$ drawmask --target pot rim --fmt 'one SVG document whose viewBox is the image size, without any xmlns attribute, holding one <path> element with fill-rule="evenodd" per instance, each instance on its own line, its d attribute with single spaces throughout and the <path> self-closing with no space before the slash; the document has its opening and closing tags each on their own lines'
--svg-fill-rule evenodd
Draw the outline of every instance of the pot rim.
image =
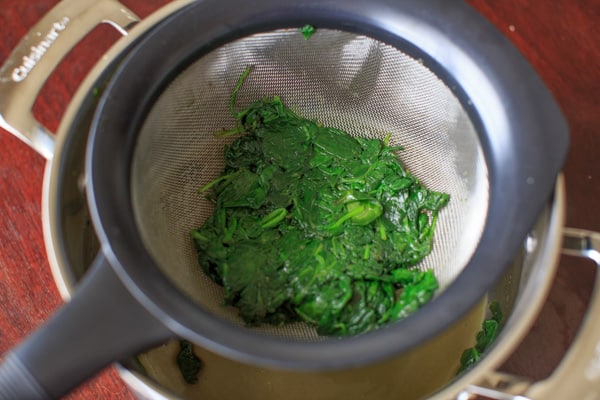
<svg viewBox="0 0 600 400">
<path fill-rule="evenodd" d="M 546 238 L 537 244 L 547 250 L 541 252 L 535 263 L 534 274 L 527 284 L 536 290 L 524 291 L 525 295 L 519 299 L 518 306 L 509 321 L 513 321 L 509 329 L 504 329 L 493 350 L 482 359 L 478 366 L 431 397 L 435 399 L 447 398 L 451 393 L 457 393 L 469 384 L 481 381 L 511 354 L 533 323 L 547 296 L 558 263 L 561 235 L 564 219 L 565 199 L 563 178 L 561 174 L 557 180 L 551 210 L 551 216 Z M 59 197 L 59 188 L 56 184 L 58 177 L 58 163 L 51 160 L 46 163 L 42 199 L 42 218 L 46 248 L 53 276 L 61 296 L 68 301 L 76 283 L 71 271 L 64 270 L 66 256 L 57 234 L 58 216 L 54 211 L 61 205 L 55 203 Z M 124 49 L 153 26 L 167 16 L 194 0 L 178 0 L 164 7 L 145 19 L 131 31 L 130 35 L 119 40 L 95 66 L 78 89 L 64 115 L 57 132 L 55 160 L 62 156 L 64 139 L 79 109 L 91 92 L 99 76 Z M 119 373 L 127 384 L 135 391 L 143 389 L 142 393 L 149 393 L 148 388 L 160 398 L 169 398 L 170 393 L 139 374 L 128 369 L 121 364 L 117 364 Z M 526 299 L 527 307 L 522 306 Z"/>
</svg>

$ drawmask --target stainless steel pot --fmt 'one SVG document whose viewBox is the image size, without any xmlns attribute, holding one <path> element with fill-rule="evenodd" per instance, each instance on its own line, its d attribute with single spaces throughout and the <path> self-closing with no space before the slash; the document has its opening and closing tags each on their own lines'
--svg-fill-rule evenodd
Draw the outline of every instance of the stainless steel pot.
<svg viewBox="0 0 600 400">
<path fill-rule="evenodd" d="M 54 160 L 48 162 L 44 188 L 44 223 L 50 258 L 57 282 L 66 299 L 84 271 L 76 269 L 88 265 L 86 257 L 94 254 L 94 234 L 87 227 L 85 203 L 81 189 L 85 179 L 78 173 L 65 180 L 52 165 L 58 162 L 69 165 L 72 171 L 82 171 L 82 151 L 86 137 L 68 133 L 88 126 L 94 109 L 93 89 L 105 80 L 117 60 L 131 44 L 155 23 L 189 2 L 177 2 L 171 4 L 134 28 L 126 39 L 119 42 L 98 65 L 82 85 L 70 106 L 59 129 L 55 147 L 52 138 L 42 129 L 17 117 L 17 123 L 10 122 L 13 131 L 29 132 L 30 145 L 50 160 L 54 154 Z M 519 294 L 510 318 L 494 348 L 475 369 L 447 386 L 433 397 L 440 398 L 467 398 L 468 393 L 485 393 L 485 389 L 471 385 L 476 384 L 493 386 L 498 383 L 498 375 L 492 372 L 510 353 L 526 332 L 543 301 L 552 278 L 562 234 L 564 202 L 563 183 L 559 178 L 554 197 L 523 250 L 523 259 L 518 259 L 514 268 L 490 297 L 501 297 L 506 291 L 517 290 Z M 167 377 L 171 374 L 158 371 L 163 359 L 162 353 L 170 351 L 163 348 L 140 356 L 148 374 L 141 373 L 133 364 L 120 366 L 123 377 L 139 395 L 157 398 L 170 395 L 166 388 L 181 393 L 195 389 L 183 388 Z M 567 371 L 577 370 L 570 365 L 558 369 L 556 377 L 547 382 L 536 384 L 526 392 L 533 398 L 551 398 L 549 393 L 559 393 L 555 386 Z M 564 242 L 573 251 L 584 251 L 590 253 L 596 235 L 585 232 L 564 230 L 570 241 Z M 579 342 L 571 351 L 594 355 L 586 349 L 595 346 L 593 326 L 582 333 L 592 337 Z M 107 1 L 97 3 L 114 11 L 120 26 L 128 26 L 133 14 L 124 12 L 119 8 L 109 8 L 117 3 Z M 247 374 L 264 375 L 264 370 L 257 370 L 242 364 L 231 363 L 230 369 Z M 98 17 L 86 12 L 87 18 L 75 19 L 85 25 L 98 23 Z M 32 91 L 28 93 L 35 96 L 35 87 L 43 82 L 44 78 L 30 76 Z M 588 377 L 594 375 L 595 357 L 585 367 Z M 67 21 L 63 18 L 55 18 L 64 10 L 56 10 L 49 20 Z M 480 308 L 473 312 L 473 318 L 480 321 L 482 312 Z M 419 395 L 426 393 L 416 383 L 410 382 Z M 350 375 L 339 379 L 346 384 L 356 378 Z M 573 372 L 569 379 L 575 380 L 586 375 Z M 435 388 L 452 379 L 446 375 Z M 2 116 L 8 121 L 12 113 L 3 111 Z M 360 371 L 359 375 L 369 375 L 375 371 Z M 271 382 L 277 373 L 269 370 Z M 66 139 L 80 143 L 65 145 Z M 25 99 L 27 92 L 21 92 L 20 99 Z M 520 282 L 517 289 L 509 282 Z M 230 363 L 222 358 L 213 362 Z M 418 349 L 419 358 L 423 356 L 424 350 Z M 323 384 L 322 375 L 314 378 Z M 46 31 L 45 27 L 36 27 L 40 31 Z M 159 384 L 154 383 L 151 379 L 157 379 Z M 576 356 L 569 355 L 567 361 Z"/>
</svg>

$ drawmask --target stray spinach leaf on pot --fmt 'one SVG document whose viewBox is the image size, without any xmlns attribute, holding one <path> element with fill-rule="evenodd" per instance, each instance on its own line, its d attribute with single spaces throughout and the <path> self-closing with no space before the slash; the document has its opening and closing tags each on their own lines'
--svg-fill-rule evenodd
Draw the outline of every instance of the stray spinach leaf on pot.
<svg viewBox="0 0 600 400">
<path fill-rule="evenodd" d="M 360 334 L 409 315 L 431 299 L 439 284 L 431 270 L 421 271 L 413 267 L 431 252 L 433 236 L 439 212 L 449 202 L 449 195 L 427 189 L 403 167 L 396 154 L 401 148 L 388 145 L 389 136 L 382 140 L 351 136 L 344 131 L 303 118 L 285 106 L 279 97 L 262 98 L 239 112 L 234 111 L 235 98 L 249 72 L 249 67 L 242 75 L 231 96 L 230 105 L 236 121 L 236 127 L 219 135 L 240 134 L 224 151 L 225 166 L 222 175 L 200 189 L 215 203 L 215 212 L 201 227 L 191 232 L 203 271 L 225 288 L 225 302 L 238 308 L 239 314 L 248 325 L 273 324 L 302 321 L 314 326 L 319 334 L 336 336 Z"/>
<path fill-rule="evenodd" d="M 491 316 L 483 321 L 481 330 L 476 335 L 476 344 L 462 353 L 460 361 L 460 367 L 457 374 L 461 374 L 471 368 L 482 356 L 493 343 L 499 334 L 500 326 L 503 320 L 503 314 L 500 305 L 496 302 L 492 302 L 489 306 Z"/>
<path fill-rule="evenodd" d="M 194 384 L 198 382 L 198 376 L 203 366 L 203 362 L 193 353 L 193 345 L 188 341 L 179 339 L 180 349 L 176 358 L 176 361 L 180 371 L 186 383 L 190 384 Z"/>
</svg>

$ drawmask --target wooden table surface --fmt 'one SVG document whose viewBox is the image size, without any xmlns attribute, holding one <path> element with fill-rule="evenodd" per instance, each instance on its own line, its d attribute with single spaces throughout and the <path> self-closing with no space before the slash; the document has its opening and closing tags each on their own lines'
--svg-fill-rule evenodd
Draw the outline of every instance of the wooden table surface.
<svg viewBox="0 0 600 400">
<path fill-rule="evenodd" d="M 597 160 L 600 150 L 600 0 L 468 0 L 471 4 L 485 16 L 517 46 L 538 72 L 553 93 L 568 119 L 571 132 L 571 147 L 564 170 L 567 186 L 567 225 L 600 231 L 600 164 Z M 43 172 L 45 160 L 7 132 L 0 131 L 0 355 L 14 345 L 43 321 L 62 303 L 51 275 L 44 247 L 40 210 Z M 558 363 L 575 334 L 587 304 L 595 269 L 579 259 L 563 258 L 549 298 L 533 328 L 518 351 L 507 362 L 501 370 L 536 379 L 545 378 Z M 86 38 L 62 64 L 46 85 L 34 107 L 34 114 L 50 129 L 56 129 L 66 106 L 78 85 L 94 62 L 119 36 L 109 29 L 99 29 Z M 20 39 L 34 23 L 58 1 L 52 0 L 1 0 L 0 5 L 0 64 L 4 61 Z M 73 399 L 134 399 L 111 367 L 68 396 Z M 128 0 L 123 2 L 143 18 L 167 0 Z"/>
</svg>

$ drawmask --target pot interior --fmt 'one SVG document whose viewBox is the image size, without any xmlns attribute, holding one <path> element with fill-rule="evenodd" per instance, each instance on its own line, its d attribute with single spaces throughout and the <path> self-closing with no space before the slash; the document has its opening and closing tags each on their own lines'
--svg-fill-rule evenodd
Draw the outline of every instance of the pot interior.
<svg viewBox="0 0 600 400">
<path fill-rule="evenodd" d="M 436 190 L 447 191 L 457 200 L 440 217 L 439 236 L 434 251 L 422 265 L 453 265 L 435 272 L 444 288 L 460 273 L 472 253 L 482 229 L 488 204 L 487 172 L 477 135 L 464 108 L 448 87 L 417 60 L 395 49 L 366 37 L 344 32 L 323 30 L 306 42 L 297 32 L 283 30 L 249 37 L 220 48 L 197 61 L 181 74 L 157 101 L 144 125 L 132 170 L 134 209 L 146 243 L 169 277 L 186 293 L 204 306 L 234 322 L 241 323 L 234 312 L 221 308 L 222 290 L 199 272 L 191 242 L 185 236 L 211 213 L 211 205 L 198 196 L 197 189 L 217 176 L 222 168 L 222 150 L 227 140 L 215 138 L 213 133 L 231 124 L 228 100 L 235 80 L 250 62 L 258 71 L 250 77 L 238 100 L 241 106 L 265 95 L 280 95 L 285 102 L 295 106 L 305 115 L 354 134 L 382 138 L 392 132 L 391 143 L 405 146 L 402 158 L 411 172 Z M 328 398 L 341 396 L 351 398 L 418 398 L 438 390 L 455 378 L 462 351 L 473 345 L 489 302 L 498 301 L 508 319 L 521 289 L 526 285 L 536 250 L 524 247 L 498 285 L 463 318 L 439 336 L 401 356 L 364 368 L 328 373 L 294 373 L 254 367 L 228 360 L 196 346 L 195 351 L 205 363 L 199 383 L 192 385 L 185 384 L 175 362 L 179 342 L 174 341 L 123 362 L 141 384 L 185 398 L 220 398 L 279 399 L 297 394 L 303 398 Z M 55 208 L 61 237 L 53 239 L 66 262 L 61 276 L 70 288 L 79 280 L 98 251 L 98 244 L 89 217 L 82 182 L 86 136 L 94 111 L 94 97 L 90 96 L 73 122 L 72 131 L 78 131 L 65 142 L 61 160 L 65 174 L 58 186 Z M 314 333 L 304 328 L 281 332 L 266 327 L 268 334 L 292 336 L 296 338 L 314 338 Z M 543 234 L 546 222 L 543 214 L 537 228 Z M 305 73 L 318 59 L 320 67 Z M 172 203 L 173 198 L 188 200 Z"/>
</svg>

